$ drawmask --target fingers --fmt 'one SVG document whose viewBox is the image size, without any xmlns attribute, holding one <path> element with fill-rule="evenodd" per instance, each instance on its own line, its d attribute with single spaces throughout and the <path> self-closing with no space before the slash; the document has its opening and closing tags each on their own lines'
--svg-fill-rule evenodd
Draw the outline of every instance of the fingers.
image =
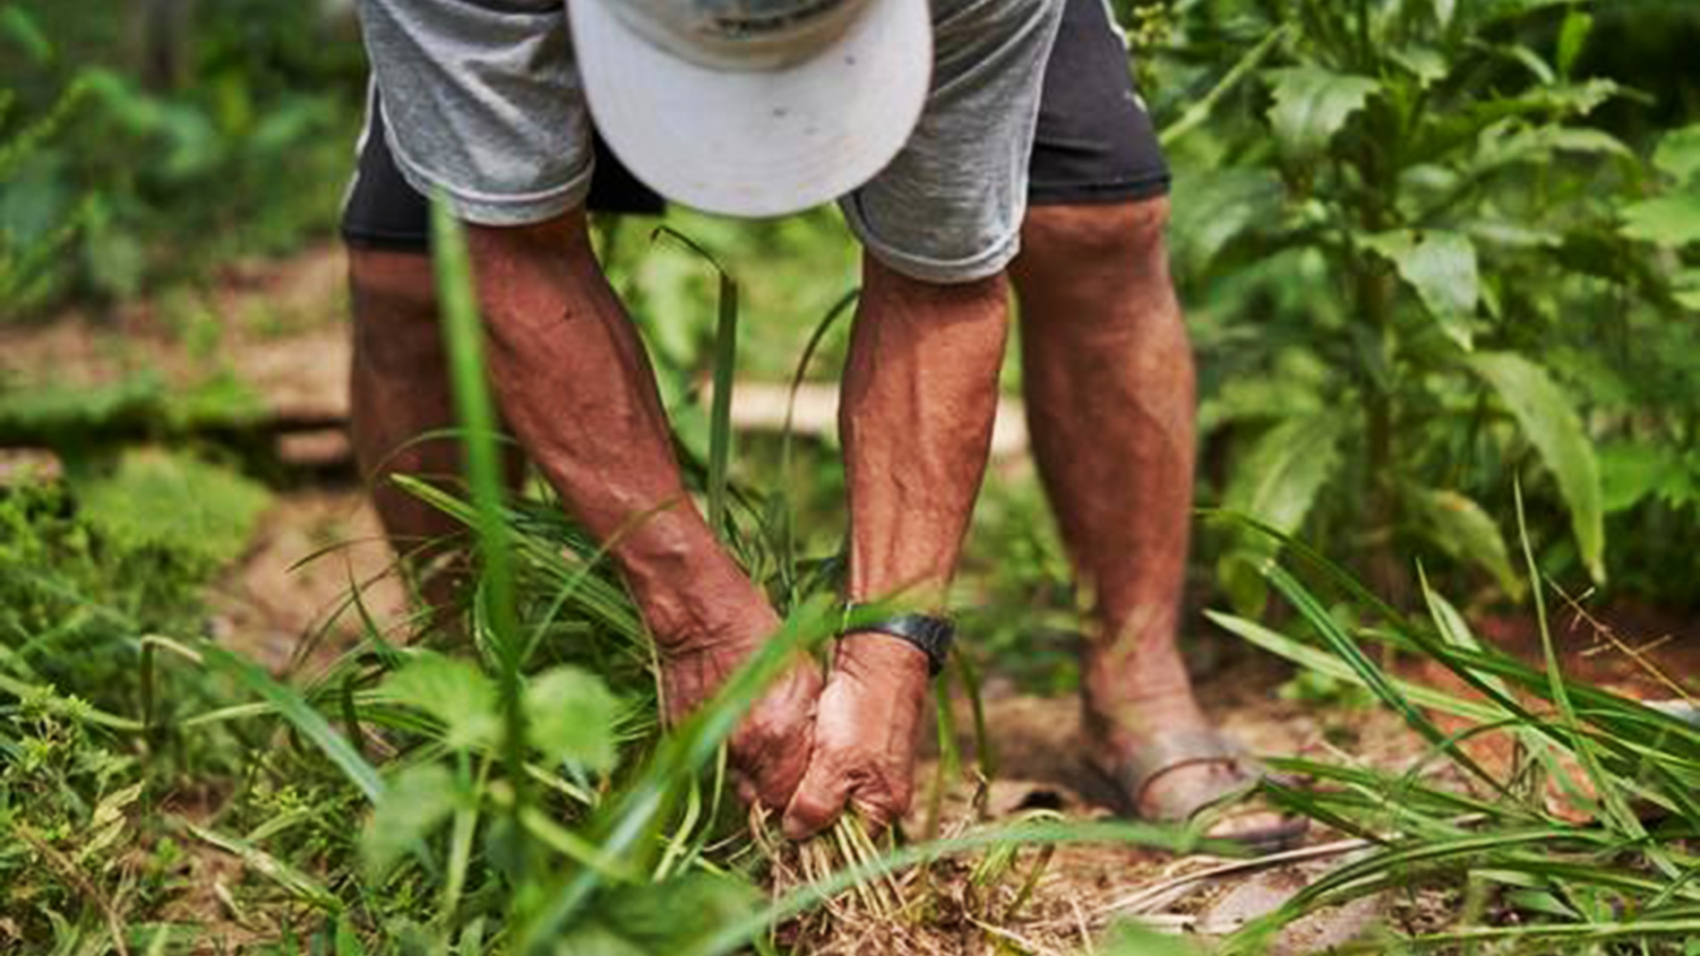
<svg viewBox="0 0 1700 956">
<path fill-rule="evenodd" d="M 877 836 L 901 819 L 908 812 L 910 801 L 907 794 L 898 794 L 885 791 L 866 797 L 860 792 L 853 792 L 849 802 L 867 827 L 870 835 Z"/>
<path fill-rule="evenodd" d="M 762 803 L 777 812 L 782 811 L 790 804 L 804 779 L 813 745 L 812 727 L 806 727 L 804 732 L 787 742 L 792 749 L 790 753 L 780 753 L 760 765 L 752 776 L 755 795 Z"/>
<path fill-rule="evenodd" d="M 857 784 L 853 776 L 846 774 L 822 774 L 819 781 L 807 775 L 787 810 L 783 823 L 783 832 L 787 838 L 798 841 L 805 840 L 830 827 L 845 810 L 847 806 L 853 808 L 872 835 L 879 835 L 903 817 L 909 806 L 908 796 Z"/>
<path fill-rule="evenodd" d="M 733 760 L 738 772 L 749 784 L 749 791 L 740 790 L 740 796 L 748 803 L 758 802 L 778 813 L 786 809 L 806 772 L 814 746 L 815 705 L 820 681 L 818 675 L 800 671 L 801 677 L 793 677 L 762 700 L 734 735 L 732 743 Z"/>
<path fill-rule="evenodd" d="M 825 761 L 813 760 L 785 811 L 781 829 L 787 838 L 796 841 L 806 840 L 830 826 L 842 811 L 848 801 L 853 785 L 853 778 Z"/>
<path fill-rule="evenodd" d="M 754 807 L 760 799 L 758 790 L 748 778 L 741 774 L 734 774 L 733 779 L 735 793 L 742 804 L 747 807 Z"/>
</svg>

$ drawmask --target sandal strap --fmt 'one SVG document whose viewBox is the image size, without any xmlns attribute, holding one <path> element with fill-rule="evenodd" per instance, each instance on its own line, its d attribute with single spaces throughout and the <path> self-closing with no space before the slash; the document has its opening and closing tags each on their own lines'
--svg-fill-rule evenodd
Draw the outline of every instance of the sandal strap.
<svg viewBox="0 0 1700 956">
<path fill-rule="evenodd" d="M 1248 783 L 1260 776 L 1241 747 L 1218 732 L 1206 730 L 1176 730 L 1159 734 L 1125 755 L 1118 775 L 1135 810 L 1142 805 L 1147 791 L 1157 780 L 1173 771 L 1202 764 L 1227 764 Z M 1180 816 L 1186 820 L 1220 799 L 1216 795 L 1184 809 Z"/>
</svg>

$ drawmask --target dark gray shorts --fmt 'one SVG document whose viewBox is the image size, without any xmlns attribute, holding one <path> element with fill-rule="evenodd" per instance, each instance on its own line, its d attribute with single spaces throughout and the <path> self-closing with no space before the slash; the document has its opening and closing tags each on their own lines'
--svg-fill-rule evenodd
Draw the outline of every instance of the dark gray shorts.
<svg viewBox="0 0 1700 956">
<path fill-rule="evenodd" d="M 1097 204 L 1138 200 L 1167 193 L 1170 176 L 1151 121 L 1133 87 L 1125 41 L 1110 19 L 1104 0 L 1066 0 L 1059 32 L 1047 64 L 1034 143 L 1028 174 L 1028 202 L 1043 205 Z M 427 202 L 400 174 L 386 144 L 380 109 L 369 109 L 368 128 L 361 140 L 357 173 L 343 214 L 342 235 L 350 245 L 408 251 L 428 248 L 429 227 Z M 587 205 L 593 211 L 658 215 L 666 202 L 631 175 L 610 151 L 596 144 L 597 158 Z"/>
</svg>

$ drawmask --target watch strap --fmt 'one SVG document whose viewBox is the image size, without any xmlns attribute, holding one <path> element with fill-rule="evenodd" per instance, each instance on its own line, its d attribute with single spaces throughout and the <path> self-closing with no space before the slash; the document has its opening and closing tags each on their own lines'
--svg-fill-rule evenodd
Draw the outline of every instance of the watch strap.
<svg viewBox="0 0 1700 956">
<path fill-rule="evenodd" d="M 930 675 L 935 676 L 942 671 L 948 659 L 955 635 L 954 623 L 948 619 L 916 613 L 906 613 L 859 626 L 854 630 L 841 633 L 840 638 L 872 633 L 885 635 L 905 641 L 923 652 L 928 658 Z"/>
</svg>

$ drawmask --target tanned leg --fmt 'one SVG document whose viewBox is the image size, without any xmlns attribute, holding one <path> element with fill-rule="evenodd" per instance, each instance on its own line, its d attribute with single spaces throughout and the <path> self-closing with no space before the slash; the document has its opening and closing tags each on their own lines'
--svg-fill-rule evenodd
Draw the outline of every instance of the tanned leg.
<svg viewBox="0 0 1700 956">
<path fill-rule="evenodd" d="M 1197 703 L 1177 642 L 1191 512 L 1195 441 L 1195 375 L 1190 346 L 1170 280 L 1162 233 L 1168 217 L 1166 198 L 1121 204 L 1031 207 L 1023 230 L 1023 253 L 1011 269 L 1023 309 L 1023 381 L 1035 457 L 1080 584 L 1092 601 L 1093 630 L 1083 648 L 1083 703 L 1092 759 L 1107 770 L 1158 730 L 1206 730 L 1211 726 Z M 1162 775 L 1146 793 L 1140 812 L 1154 817 L 1166 803 L 1201 792 L 1211 796 L 1236 782 L 1225 767 L 1200 763 Z"/>
<path fill-rule="evenodd" d="M 351 298 L 354 316 L 351 380 L 351 432 L 357 460 L 388 538 L 411 572 L 424 567 L 464 540 L 464 526 L 390 481 L 397 474 L 429 480 L 457 477 L 463 468 L 457 441 L 445 438 L 420 441 L 418 436 L 454 427 L 455 421 L 430 257 L 425 253 L 352 248 L 348 249 Z M 427 575 L 414 575 L 426 608 L 443 609 L 453 601 L 460 577 L 452 567 Z M 517 456 L 510 461 L 510 475 L 520 474 Z"/>
<path fill-rule="evenodd" d="M 685 490 L 672 447 L 670 431 L 644 347 L 595 258 L 582 214 L 574 212 L 538 225 L 508 228 L 469 227 L 468 240 L 490 343 L 490 373 L 500 406 L 529 457 L 559 492 L 576 519 L 609 550 L 640 606 L 662 654 L 662 692 L 668 717 L 674 721 L 698 706 L 779 624 L 764 595 L 721 547 Z M 753 709 L 732 739 L 733 764 L 744 780 L 744 795 L 777 808 L 786 805 L 806 764 L 811 720 L 822 677 L 811 667 L 799 667 L 785 675 Z"/>
<path fill-rule="evenodd" d="M 840 428 L 847 475 L 850 523 L 850 601 L 901 597 L 905 604 L 936 608 L 954 571 L 986 465 L 997 401 L 997 380 L 1006 342 L 1008 303 L 1003 275 L 958 285 L 935 285 L 904 277 L 867 256 L 863 290 L 842 385 Z M 796 839 L 821 830 L 848 802 L 877 827 L 901 817 L 911 801 L 913 760 L 928 684 L 926 656 L 910 645 L 878 634 L 852 636 L 838 644 L 832 675 L 821 698 L 812 761 L 785 820 L 786 834 Z"/>
</svg>

